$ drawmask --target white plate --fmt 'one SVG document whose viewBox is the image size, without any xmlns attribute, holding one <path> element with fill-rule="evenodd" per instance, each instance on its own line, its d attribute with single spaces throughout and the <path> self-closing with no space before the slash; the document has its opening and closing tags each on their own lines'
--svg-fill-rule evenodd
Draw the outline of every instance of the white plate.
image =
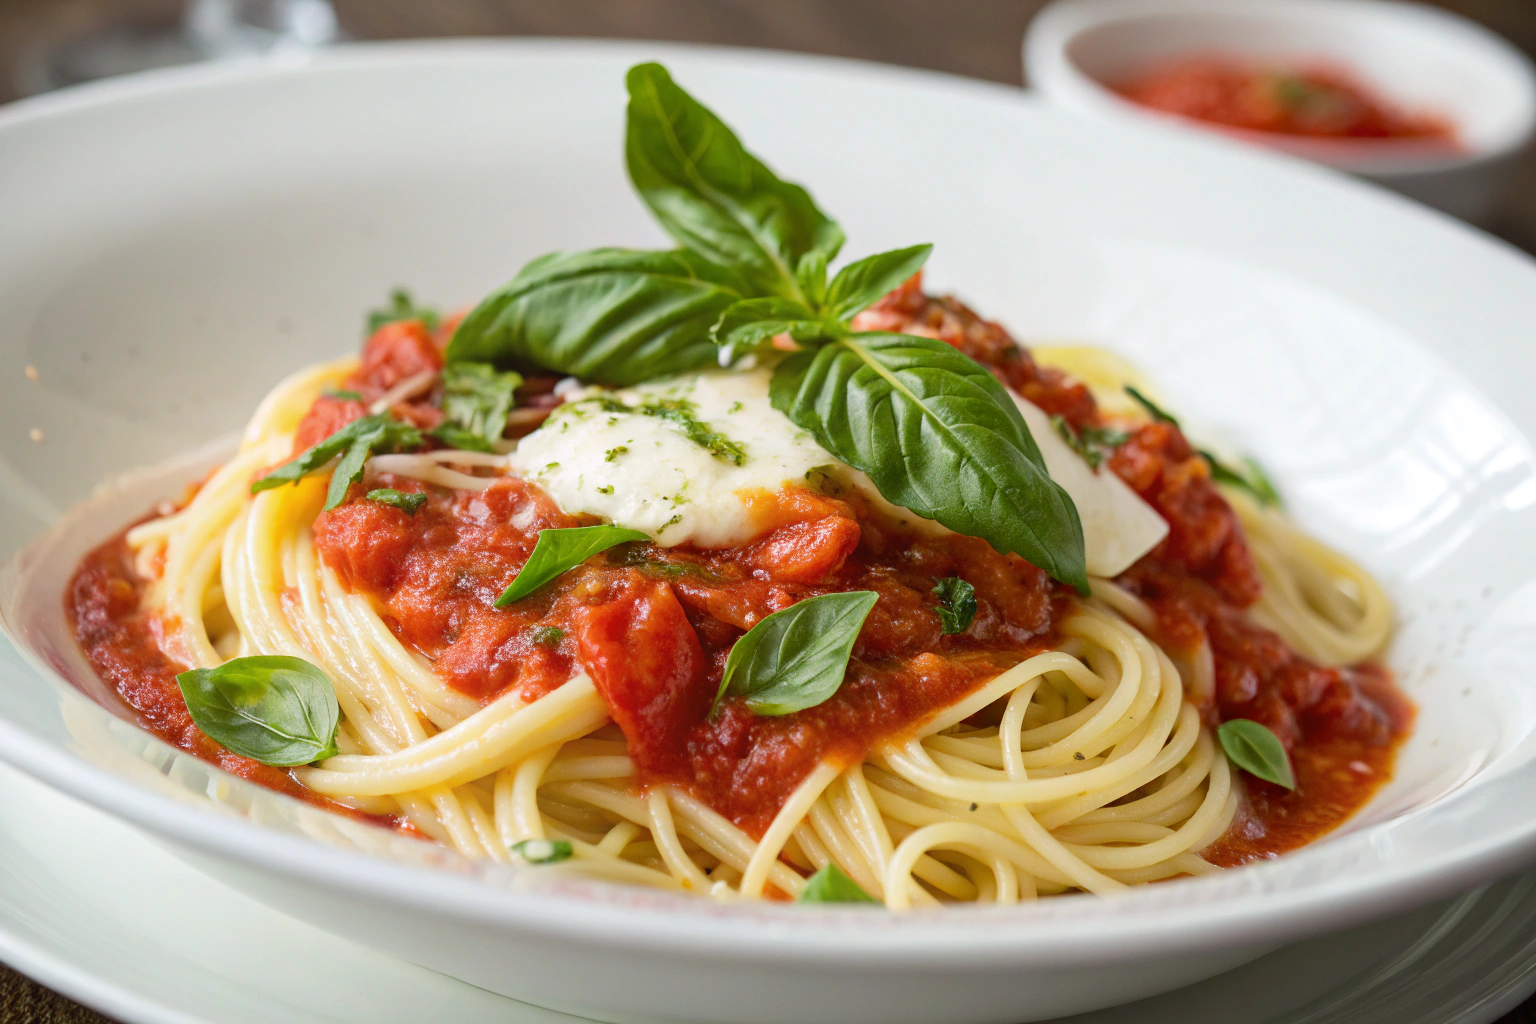
<svg viewBox="0 0 1536 1024">
<path fill-rule="evenodd" d="M 431 1020 L 468 1024 L 580 1024 L 580 1019 L 508 999 L 391 958 L 285 917 L 194 872 L 142 834 L 8 768 L 0 767 L 0 958 L 126 1024 L 399 1024 Z M 1198 985 L 1146 1001 L 1071 1019 L 1069 1024 L 1346 1024 L 1479 1024 L 1494 1020 L 1536 988 L 1536 875 L 1525 875 L 1389 921 L 1292 946 Z"/>
<path fill-rule="evenodd" d="M 1008 89 L 917 72 L 791 56 L 656 46 L 540 43 L 375 46 L 326 54 L 305 68 L 170 73 L 16 106 L 0 120 L 0 554 L 54 523 L 105 474 L 174 455 L 238 426 L 268 386 L 293 368 L 355 347 L 359 313 L 400 281 L 443 304 L 471 303 L 541 250 L 661 240 L 621 176 L 622 72 L 634 60 L 662 58 L 788 177 L 807 182 L 848 230 L 850 255 L 933 240 L 933 278 L 1028 337 L 1109 343 L 1150 369 L 1186 417 L 1207 422 L 1270 465 L 1304 525 L 1359 557 L 1384 579 L 1404 618 L 1390 661 L 1424 711 L 1395 781 L 1343 834 L 1272 863 L 1099 899 L 909 915 L 771 905 L 725 906 L 592 884 L 551 885 L 323 816 L 176 754 L 81 698 L 57 673 L 94 685 L 62 627 L 58 595 L 78 551 L 164 494 L 164 482 L 119 490 L 49 555 L 8 580 L 6 622 L 29 653 L 0 652 L 0 758 L 167 838 L 206 869 L 294 915 L 491 989 L 622 1019 L 1016 1022 L 1111 1005 L 1206 978 L 1289 942 L 1410 908 L 1529 865 L 1536 847 L 1536 557 L 1535 354 L 1536 270 L 1529 259 L 1432 213 L 1319 170 L 1190 137 L 1077 120 Z"/>
</svg>

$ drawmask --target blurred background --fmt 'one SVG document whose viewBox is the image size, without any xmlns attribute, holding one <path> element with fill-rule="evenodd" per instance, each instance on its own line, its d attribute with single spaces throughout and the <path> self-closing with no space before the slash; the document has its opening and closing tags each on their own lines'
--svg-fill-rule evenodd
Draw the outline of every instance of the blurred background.
<svg viewBox="0 0 1536 1024">
<path fill-rule="evenodd" d="M 272 49 L 296 51 L 333 41 L 484 36 L 560 36 L 679 41 L 761 47 L 902 64 L 1023 86 L 1020 45 L 1028 25 L 1047 0 L 133 0 L 0 0 L 0 104 L 75 81 L 140 65 L 247 56 Z M 0 967 L 0 1023 L 99 1022 L 103 1019 Z M 1513 183 L 1483 225 L 1520 248 L 1536 253 L 1536 156 L 1528 151 L 1521 159 Z M 1503 36 L 1526 54 L 1536 56 L 1536 0 L 1429 0 Z M 1535 1000 L 1506 1017 L 1503 1024 L 1536 1024 Z"/>
<path fill-rule="evenodd" d="M 428 0 L 0 0 L 0 102 L 147 58 L 153 61 L 238 53 L 268 45 L 270 28 L 301 44 L 340 36 L 358 40 L 479 36 L 567 36 L 668 40 L 751 46 L 860 58 L 916 66 L 1012 84 L 1023 84 L 1019 46 L 1027 26 L 1046 0 Z M 1528 54 L 1536 54 L 1536 0 L 1431 0 L 1502 35 Z M 1536 252 L 1536 160 L 1526 155 L 1518 182 L 1484 226 L 1523 248 Z"/>
</svg>

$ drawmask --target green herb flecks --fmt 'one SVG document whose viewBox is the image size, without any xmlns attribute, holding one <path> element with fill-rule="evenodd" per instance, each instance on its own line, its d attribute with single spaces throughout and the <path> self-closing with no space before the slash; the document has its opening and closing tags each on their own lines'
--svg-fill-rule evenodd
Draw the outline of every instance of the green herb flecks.
<svg viewBox="0 0 1536 1024">
<path fill-rule="evenodd" d="M 547 647 L 556 647 L 567 635 L 566 630 L 552 626 L 534 626 L 528 630 L 527 635 L 530 641 L 536 644 Z"/>
<path fill-rule="evenodd" d="M 1079 432 L 1061 415 L 1052 415 L 1050 419 L 1053 429 L 1095 472 L 1099 469 L 1105 456 L 1131 438 L 1128 432 L 1113 427 L 1086 427 Z"/>
<path fill-rule="evenodd" d="M 973 621 L 978 609 L 974 588 L 971 584 L 959 577 L 947 577 L 938 581 L 933 591 L 938 600 L 937 611 L 941 621 L 941 632 L 946 635 L 963 633 Z"/>
<path fill-rule="evenodd" d="M 417 492 L 404 492 L 390 488 L 369 490 L 365 496 L 367 500 L 397 508 L 412 516 L 428 501 L 428 494 Z"/>
</svg>

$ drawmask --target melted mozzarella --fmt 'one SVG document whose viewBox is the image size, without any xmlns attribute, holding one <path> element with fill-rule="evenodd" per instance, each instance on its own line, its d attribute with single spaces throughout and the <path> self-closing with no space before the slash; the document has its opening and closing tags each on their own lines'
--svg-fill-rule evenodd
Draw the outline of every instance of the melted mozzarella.
<svg viewBox="0 0 1536 1024">
<path fill-rule="evenodd" d="M 645 532 L 666 547 L 690 542 L 702 547 L 726 547 L 746 542 L 759 532 L 749 499 L 752 492 L 775 491 L 790 483 L 803 483 L 814 468 L 836 466 L 838 461 L 769 404 L 767 370 L 711 372 L 614 391 L 591 389 L 576 393 L 538 429 L 523 439 L 511 459 L 514 469 L 545 487 L 566 512 L 598 515 L 613 523 Z M 640 410 L 659 401 L 685 401 L 695 421 L 734 448 L 717 443 L 715 451 L 688 436 L 681 424 Z M 614 410 L 615 401 L 632 411 Z"/>
<path fill-rule="evenodd" d="M 930 532 L 947 530 L 884 501 L 864 474 L 843 465 L 771 405 L 768 393 L 769 371 L 761 369 L 744 372 L 708 372 L 616 391 L 594 388 L 576 392 L 536 430 L 523 439 L 508 459 L 513 470 L 543 486 L 566 512 L 598 515 L 609 522 L 645 532 L 665 547 L 689 543 L 708 548 L 739 545 L 759 534 L 752 495 L 806 481 L 813 471 L 832 472 L 840 483 L 862 490 L 880 508 Z M 1111 472 L 1095 472 L 1055 434 L 1044 412 L 1014 395 L 1053 477 L 1073 498 L 1083 522 L 1089 574 L 1113 577 L 1166 536 L 1167 524 Z M 691 438 L 685 424 L 644 411 L 660 402 L 683 403 L 698 427 Z"/>
</svg>

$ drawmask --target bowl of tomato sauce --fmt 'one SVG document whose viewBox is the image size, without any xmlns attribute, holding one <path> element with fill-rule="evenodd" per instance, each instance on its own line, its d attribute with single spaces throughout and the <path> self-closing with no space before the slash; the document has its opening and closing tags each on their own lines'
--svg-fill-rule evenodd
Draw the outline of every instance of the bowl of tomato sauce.
<svg viewBox="0 0 1536 1024">
<path fill-rule="evenodd" d="M 1494 211 L 1536 129 L 1536 69 L 1525 55 L 1500 37 L 1466 19 L 1426 5 L 1377 0 L 1057 0 L 1038 15 L 1025 38 L 1024 57 L 1028 81 L 1054 102 L 1089 116 L 1141 119 L 1180 129 L 1196 129 L 1297 156 L 1378 182 L 1465 219 L 1484 220 Z"/>
</svg>

